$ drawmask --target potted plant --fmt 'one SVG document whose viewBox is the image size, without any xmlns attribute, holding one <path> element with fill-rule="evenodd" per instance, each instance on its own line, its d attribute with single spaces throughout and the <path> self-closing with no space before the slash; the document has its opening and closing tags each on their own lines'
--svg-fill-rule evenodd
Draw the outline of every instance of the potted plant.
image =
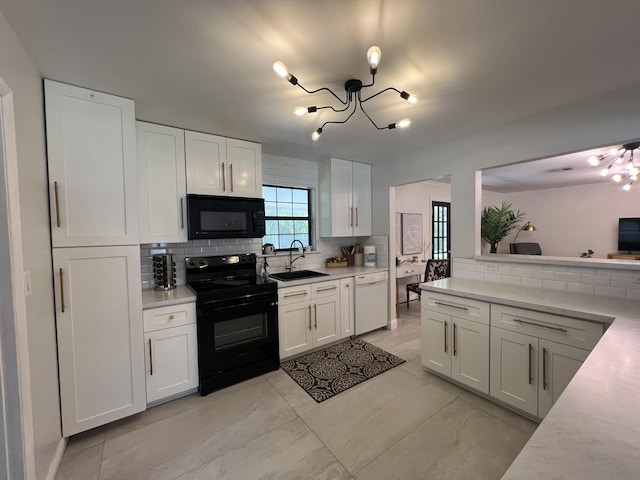
<svg viewBox="0 0 640 480">
<path fill-rule="evenodd" d="M 518 211 L 514 212 L 511 208 L 511 204 L 503 200 L 501 207 L 493 206 L 484 208 L 481 217 L 481 239 L 490 244 L 490 253 L 496 253 L 497 249 L 498 243 L 513 231 L 519 227 L 519 223 L 525 214 Z"/>
</svg>

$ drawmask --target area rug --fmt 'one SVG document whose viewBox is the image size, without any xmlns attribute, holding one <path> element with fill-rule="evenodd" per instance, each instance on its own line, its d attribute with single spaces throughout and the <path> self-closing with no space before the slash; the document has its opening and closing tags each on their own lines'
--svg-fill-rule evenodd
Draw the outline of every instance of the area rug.
<svg viewBox="0 0 640 480">
<path fill-rule="evenodd" d="M 395 367 L 404 363 L 404 360 L 389 353 L 382 349 L 357 338 L 347 340 L 320 350 L 305 354 L 282 363 L 281 368 L 312 397 L 318 403 L 328 399 L 348 389 Z"/>
</svg>

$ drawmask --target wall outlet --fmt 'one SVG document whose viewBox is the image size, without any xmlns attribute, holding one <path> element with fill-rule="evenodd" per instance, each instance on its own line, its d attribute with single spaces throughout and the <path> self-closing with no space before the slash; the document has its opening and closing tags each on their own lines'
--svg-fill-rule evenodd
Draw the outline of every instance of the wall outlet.
<svg viewBox="0 0 640 480">
<path fill-rule="evenodd" d="M 31 294 L 32 290 L 32 282 L 31 275 L 30 271 L 25 271 L 24 274 L 24 281 L 25 297 L 27 297 Z"/>
<path fill-rule="evenodd" d="M 495 263 L 484 263 L 484 269 L 490 271 L 498 271 L 499 269 L 499 265 Z"/>
</svg>

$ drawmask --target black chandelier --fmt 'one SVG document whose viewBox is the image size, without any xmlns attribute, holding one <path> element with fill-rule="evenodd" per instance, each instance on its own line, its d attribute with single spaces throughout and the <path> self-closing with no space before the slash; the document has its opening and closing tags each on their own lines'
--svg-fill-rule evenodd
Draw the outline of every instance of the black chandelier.
<svg viewBox="0 0 640 480">
<path fill-rule="evenodd" d="M 600 171 L 600 175 L 604 177 L 609 177 L 616 183 L 624 182 L 623 189 L 629 191 L 631 187 L 638 179 L 640 175 L 640 166 L 638 163 L 639 159 L 634 154 L 640 147 L 640 142 L 630 142 L 619 148 L 612 148 L 609 152 L 602 154 L 589 157 L 588 162 L 593 166 L 604 166 Z M 609 157 L 614 159 L 607 163 L 602 163 Z"/>
<path fill-rule="evenodd" d="M 292 85 L 296 85 L 310 95 L 322 91 L 327 91 L 337 99 L 343 106 L 338 108 L 331 106 L 320 106 L 296 107 L 294 113 L 299 116 L 325 109 L 330 109 L 337 113 L 349 111 L 353 103 L 353 108 L 345 119 L 340 121 L 328 121 L 324 123 L 312 133 L 312 140 L 317 141 L 322 133 L 325 126 L 329 124 L 344 124 L 351 118 L 359 107 L 366 117 L 377 130 L 401 128 L 407 128 L 411 122 L 409 118 L 405 118 L 397 122 L 382 127 L 378 126 L 364 109 L 362 104 L 387 91 L 395 91 L 411 105 L 417 104 L 417 98 L 405 91 L 401 91 L 393 87 L 389 87 L 363 99 L 361 93 L 363 88 L 372 87 L 375 82 L 375 77 L 381 57 L 381 51 L 379 47 L 373 46 L 367 51 L 367 59 L 372 77 L 371 83 L 365 85 L 360 79 L 350 79 L 345 82 L 344 87 L 346 94 L 345 100 L 341 99 L 334 91 L 327 87 L 323 87 L 310 91 L 300 84 L 297 78 L 291 74 L 281 61 L 277 61 L 273 64 L 273 68 L 277 75 L 289 81 Z"/>
</svg>

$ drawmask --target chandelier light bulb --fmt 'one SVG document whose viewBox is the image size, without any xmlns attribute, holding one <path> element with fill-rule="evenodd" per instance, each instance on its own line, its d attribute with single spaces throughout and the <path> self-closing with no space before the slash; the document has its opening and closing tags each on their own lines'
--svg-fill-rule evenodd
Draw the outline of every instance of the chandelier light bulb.
<svg viewBox="0 0 640 480">
<path fill-rule="evenodd" d="M 308 108 L 306 107 L 296 107 L 294 110 L 294 114 L 297 116 L 303 116 L 307 114 L 308 112 Z"/>
<path fill-rule="evenodd" d="M 622 155 L 618 157 L 615 162 L 618 164 L 621 164 L 623 162 L 624 158 Z"/>
<path fill-rule="evenodd" d="M 629 191 L 631 188 L 631 183 L 627 184 L 625 184 L 622 188 L 624 189 L 622 190 Z"/>
<path fill-rule="evenodd" d="M 402 98 L 407 101 L 410 105 L 414 105 L 417 103 L 418 99 L 417 97 L 403 90 L 400 94 L 401 98 Z"/>
<path fill-rule="evenodd" d="M 311 136 L 312 140 L 314 141 L 318 141 L 319 138 L 322 133 L 322 128 L 319 128 L 313 132 Z"/>
<path fill-rule="evenodd" d="M 397 122 L 396 126 L 399 128 L 406 128 L 410 126 L 411 122 L 412 121 L 408 118 L 405 118 Z"/>
<path fill-rule="evenodd" d="M 588 159 L 588 163 L 593 166 L 597 166 L 600 162 L 601 161 L 601 157 L 599 156 L 590 156 Z"/>
<path fill-rule="evenodd" d="M 282 78 L 287 79 L 289 73 L 287 68 L 284 64 L 284 63 L 280 61 L 276 61 L 273 65 L 273 69 L 276 74 Z"/>
<path fill-rule="evenodd" d="M 381 52 L 380 48 L 376 46 L 371 46 L 367 52 L 367 60 L 371 69 L 371 73 L 375 73 L 380 62 L 381 58 Z"/>
<path fill-rule="evenodd" d="M 609 169 L 607 168 L 605 168 L 601 170 L 600 173 L 601 176 L 606 177 L 609 173 Z"/>
<path fill-rule="evenodd" d="M 620 151 L 619 149 L 614 147 L 609 151 L 609 155 L 613 155 L 611 156 L 617 155 Z"/>
<path fill-rule="evenodd" d="M 620 182 L 622 180 L 622 176 L 619 174 L 615 174 L 614 176 L 613 174 L 612 180 L 616 182 Z"/>
</svg>

